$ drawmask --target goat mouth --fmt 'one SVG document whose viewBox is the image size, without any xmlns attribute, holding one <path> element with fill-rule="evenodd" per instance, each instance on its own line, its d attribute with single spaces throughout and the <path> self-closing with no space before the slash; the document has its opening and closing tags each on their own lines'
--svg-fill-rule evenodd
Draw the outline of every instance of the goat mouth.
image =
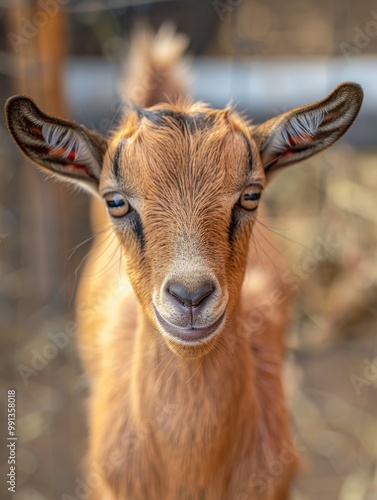
<svg viewBox="0 0 377 500">
<path fill-rule="evenodd" d="M 225 321 L 226 309 L 211 325 L 204 327 L 198 327 L 194 326 L 186 328 L 177 326 L 169 322 L 161 316 L 156 307 L 154 307 L 155 315 L 163 334 L 168 335 L 170 339 L 171 339 L 185 345 L 192 345 L 206 342 L 216 334 Z"/>
</svg>

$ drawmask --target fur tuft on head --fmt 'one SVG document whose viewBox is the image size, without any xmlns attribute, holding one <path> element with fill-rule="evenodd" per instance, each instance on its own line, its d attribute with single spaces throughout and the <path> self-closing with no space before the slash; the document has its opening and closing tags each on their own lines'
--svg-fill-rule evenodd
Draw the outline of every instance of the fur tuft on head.
<svg viewBox="0 0 377 500">
<path fill-rule="evenodd" d="M 151 28 L 144 25 L 136 27 L 132 36 L 125 71 L 125 77 L 121 84 L 121 94 L 143 108 L 147 108 L 157 103 L 165 102 L 171 99 L 175 100 L 187 94 L 186 85 L 187 79 L 186 72 L 182 64 L 182 56 L 188 46 L 189 40 L 187 36 L 181 33 L 177 33 L 173 24 L 165 22 L 155 34 Z"/>
</svg>

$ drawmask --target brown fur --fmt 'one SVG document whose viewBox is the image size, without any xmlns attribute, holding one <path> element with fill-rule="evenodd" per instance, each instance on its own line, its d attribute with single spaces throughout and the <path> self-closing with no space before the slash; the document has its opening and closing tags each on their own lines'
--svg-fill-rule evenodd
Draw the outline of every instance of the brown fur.
<svg viewBox="0 0 377 500">
<path fill-rule="evenodd" d="M 349 128 L 361 105 L 363 91 L 355 84 L 344 83 L 323 100 L 282 115 L 257 127 L 251 127 L 232 109 L 214 110 L 202 104 L 180 101 L 145 109 L 129 107 L 122 123 L 107 142 L 96 133 L 42 113 L 30 99 L 20 96 L 9 99 L 6 111 L 10 132 L 22 151 L 47 172 L 79 184 L 102 198 L 112 192 L 123 193 L 135 211 L 111 222 L 101 201 L 93 206 L 94 229 L 98 233 L 81 284 L 77 300 L 80 349 L 85 368 L 92 382 L 89 410 L 90 444 L 88 459 L 88 484 L 93 484 L 91 500 L 252 500 L 286 500 L 298 461 L 298 451 L 293 447 L 281 378 L 283 339 L 291 301 L 288 279 L 283 279 L 284 262 L 264 224 L 263 208 L 248 212 L 238 202 L 244 188 L 257 182 L 263 189 L 271 170 L 301 160 L 332 144 Z M 161 326 L 156 311 L 176 326 L 185 327 L 185 317 L 163 293 L 165 281 L 172 277 L 193 291 L 207 278 L 217 285 L 206 306 L 197 313 L 195 322 L 201 327 L 209 326 L 225 311 L 225 322 L 209 340 L 194 344 L 179 342 Z M 147 93 L 142 95 L 146 104 L 152 96 Z M 154 87 L 152 95 L 159 95 L 159 89 Z"/>
<path fill-rule="evenodd" d="M 282 389 L 280 368 L 282 335 L 287 319 L 288 298 L 285 285 L 276 274 L 282 257 L 272 249 L 271 236 L 262 225 L 258 226 L 258 238 L 247 262 L 248 245 L 254 220 L 246 220 L 233 246 L 229 246 L 228 227 L 233 192 L 244 181 L 248 163 L 244 141 L 232 123 L 228 123 L 220 112 L 213 129 L 186 137 L 178 130 L 173 129 L 171 137 L 164 137 L 164 131 L 146 122 L 141 125 L 124 161 L 128 168 L 124 173 L 124 185 L 144 200 L 141 215 L 144 222 L 147 252 L 141 260 L 137 242 L 119 236 L 126 250 L 129 277 L 133 287 L 120 294 L 115 304 L 92 313 L 90 324 L 82 317 L 82 332 L 89 335 L 82 345 L 88 364 L 88 372 L 95 374 L 90 415 L 92 439 L 89 460 L 91 467 L 100 470 L 115 498 L 234 499 L 243 492 L 254 498 L 257 470 L 267 470 L 271 463 L 279 461 L 279 456 L 291 439 Z M 174 258 L 174 248 L 178 241 L 184 254 L 193 253 L 192 259 L 202 259 L 216 273 L 221 285 L 229 290 L 228 317 L 226 326 L 214 346 L 203 346 L 204 353 L 164 343 L 156 333 L 151 305 L 151 291 L 159 288 Z M 104 251 L 108 234 L 104 233 L 87 270 L 77 303 L 85 303 L 86 297 L 96 297 L 95 275 L 99 276 L 97 293 L 103 292 L 104 283 L 119 284 L 119 260 L 113 257 L 114 264 L 104 274 L 104 270 L 118 249 L 116 240 Z M 292 460 L 278 477 L 269 476 L 265 491 L 259 498 L 286 498 L 289 480 L 295 468 L 296 456 L 291 455 Z M 264 324 L 253 334 L 250 316 L 265 299 L 274 304 L 264 316 Z M 206 152 L 207 172 L 201 180 L 202 158 L 190 165 L 192 152 L 200 148 Z M 256 165 L 254 177 L 264 182 L 262 165 Z M 152 148 L 160 163 L 151 163 L 148 147 Z M 110 161 L 105 170 L 109 176 L 100 186 L 112 181 Z M 239 296 L 246 265 L 248 269 L 240 301 Z M 279 291 L 284 299 L 273 303 L 273 295 Z M 113 455 L 120 459 L 109 469 Z M 109 319 L 108 309 L 114 311 Z"/>
</svg>

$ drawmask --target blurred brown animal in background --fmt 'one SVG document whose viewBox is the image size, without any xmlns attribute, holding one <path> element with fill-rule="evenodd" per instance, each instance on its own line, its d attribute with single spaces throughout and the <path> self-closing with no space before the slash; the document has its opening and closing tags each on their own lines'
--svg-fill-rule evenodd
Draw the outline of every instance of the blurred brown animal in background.
<svg viewBox="0 0 377 500">
<path fill-rule="evenodd" d="M 283 340 L 290 306 L 289 284 L 281 275 L 284 263 L 260 217 L 260 197 L 273 171 L 309 157 L 334 143 L 352 124 L 361 106 L 363 94 L 359 84 L 343 83 L 323 100 L 289 111 L 258 126 L 251 126 L 232 108 L 217 110 L 185 99 L 173 69 L 185 46 L 182 37 L 161 31 L 155 39 L 148 34 L 132 47 L 137 61 L 137 46 L 142 47 L 139 64 L 135 66 L 129 93 L 132 97 L 138 75 L 154 73 L 156 86 L 142 86 L 136 103 L 126 106 L 122 122 L 109 138 L 71 122 L 46 115 L 28 97 L 16 96 L 7 101 L 6 110 L 9 130 L 20 149 L 45 172 L 91 191 L 99 200 L 93 208 L 94 224 L 98 232 L 80 288 L 78 302 L 87 301 L 105 290 L 113 296 L 105 309 L 92 316 L 78 313 L 81 325 L 79 339 L 83 363 L 91 380 L 89 473 L 97 473 L 101 479 L 92 492 L 92 499 L 173 500 L 287 499 L 298 461 L 292 440 L 281 380 Z M 181 94 L 171 103 L 156 103 L 167 92 Z M 274 463 L 277 473 L 267 481 L 262 476 Z M 126 259 L 115 262 L 111 258 L 119 251 Z"/>
</svg>

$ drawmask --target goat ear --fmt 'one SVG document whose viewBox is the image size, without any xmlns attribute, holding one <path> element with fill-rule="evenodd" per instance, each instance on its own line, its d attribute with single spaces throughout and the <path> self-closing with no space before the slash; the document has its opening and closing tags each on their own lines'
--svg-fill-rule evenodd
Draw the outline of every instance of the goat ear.
<svg viewBox="0 0 377 500">
<path fill-rule="evenodd" d="M 294 109 L 276 117 L 252 129 L 251 133 L 259 148 L 261 158 L 267 174 L 279 168 L 295 163 L 313 155 L 331 145 L 344 134 L 353 122 L 357 115 L 361 106 L 363 98 L 363 92 L 360 85 L 346 82 L 339 85 L 324 99 L 302 107 Z"/>
<path fill-rule="evenodd" d="M 14 96 L 7 100 L 5 108 L 8 128 L 16 144 L 27 157 L 48 173 L 70 182 L 77 184 L 93 193 L 98 194 L 98 184 L 102 166 L 103 157 L 107 147 L 106 139 L 99 134 L 74 123 L 49 116 L 42 112 L 31 99 L 23 96 Z"/>
</svg>

